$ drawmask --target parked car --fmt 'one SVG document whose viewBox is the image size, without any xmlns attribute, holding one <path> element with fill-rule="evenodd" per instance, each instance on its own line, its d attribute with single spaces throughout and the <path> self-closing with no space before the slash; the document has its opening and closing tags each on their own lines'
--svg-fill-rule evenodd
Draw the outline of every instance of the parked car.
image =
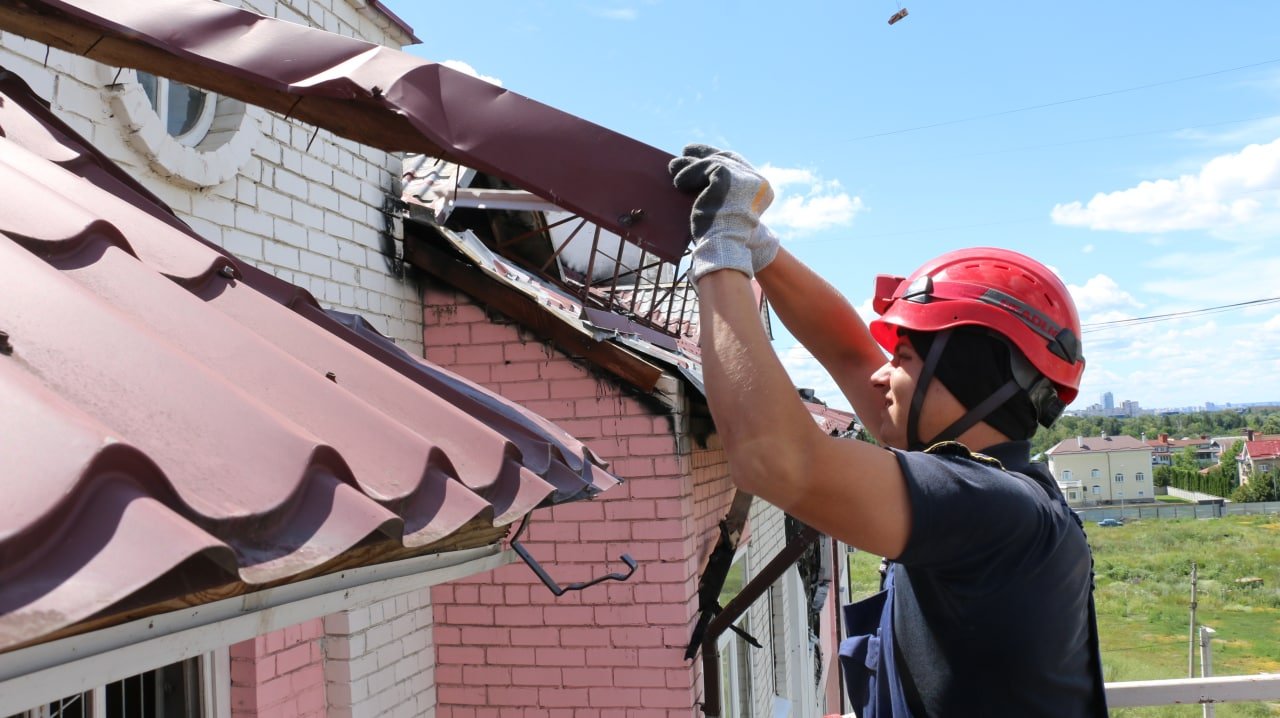
<svg viewBox="0 0 1280 718">
<path fill-rule="evenodd" d="M 1108 527 L 1123 526 L 1124 524 L 1123 519 L 1110 518 L 1106 518 L 1097 522 L 1097 525 L 1103 527 Z"/>
</svg>

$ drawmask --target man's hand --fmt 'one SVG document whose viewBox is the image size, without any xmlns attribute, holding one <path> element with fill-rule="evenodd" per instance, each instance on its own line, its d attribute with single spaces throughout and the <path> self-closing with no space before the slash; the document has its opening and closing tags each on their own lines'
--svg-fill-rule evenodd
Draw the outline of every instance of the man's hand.
<svg viewBox="0 0 1280 718">
<path fill-rule="evenodd" d="M 708 272 L 724 269 L 734 269 L 751 277 L 774 259 L 778 249 L 778 240 L 769 229 L 760 223 L 760 216 L 772 202 L 774 194 L 767 180 L 738 154 L 698 143 L 685 146 L 683 154 L 668 164 L 678 190 L 697 195 L 693 206 L 691 229 L 695 241 L 690 277 L 695 282 Z"/>
</svg>

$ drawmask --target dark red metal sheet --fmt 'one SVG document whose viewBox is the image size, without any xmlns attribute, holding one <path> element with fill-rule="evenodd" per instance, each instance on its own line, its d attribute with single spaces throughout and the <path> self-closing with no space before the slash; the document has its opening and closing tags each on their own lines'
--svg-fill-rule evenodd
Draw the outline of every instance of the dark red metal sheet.
<svg viewBox="0 0 1280 718">
<path fill-rule="evenodd" d="M 50 115 L 25 86 L 0 72 L 0 185 L 7 189 L 0 215 L 0 330 L 8 335 L 0 350 L 0 450 L 7 458 L 0 488 L 0 650 L 32 641 L 143 596 L 154 603 L 237 580 L 250 585 L 288 581 L 373 540 L 419 548 L 445 538 L 478 516 L 506 526 L 537 506 L 587 497 L 617 483 L 581 444 L 547 422 L 471 384 L 386 345 L 368 331 L 323 312 L 308 293 L 237 261 L 199 239 L 162 204 Z"/>
<path fill-rule="evenodd" d="M 452 160 L 501 178 L 591 220 L 666 261 L 677 264 L 689 243 L 690 197 L 673 189 L 666 168 L 668 153 L 484 81 L 393 49 L 265 17 L 211 0 L 150 0 L 144 4 L 107 0 L 0 0 L 13 14 L 0 14 L 8 29 L 92 57 L 172 77 L 226 95 L 279 110 L 358 141 L 390 150 L 420 152 Z M 55 29 L 60 24 L 82 31 L 77 39 Z M 644 216 L 634 223 L 625 219 L 639 209 Z"/>
</svg>

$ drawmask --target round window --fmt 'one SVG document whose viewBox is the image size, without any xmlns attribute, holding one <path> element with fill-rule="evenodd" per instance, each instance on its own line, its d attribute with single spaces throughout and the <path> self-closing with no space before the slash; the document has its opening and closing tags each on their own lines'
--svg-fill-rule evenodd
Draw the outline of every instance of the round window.
<svg viewBox="0 0 1280 718">
<path fill-rule="evenodd" d="M 145 72 L 101 66 L 105 92 L 115 118 L 121 123 L 126 142 L 142 155 L 153 170 L 177 184 L 197 188 L 214 186 L 232 178 L 249 163 L 255 146 L 261 138 L 260 122 L 266 111 L 247 106 L 244 102 L 205 91 L 165 77 Z"/>
<path fill-rule="evenodd" d="M 139 71 L 136 76 L 153 109 L 164 124 L 167 133 L 188 147 L 197 147 L 208 133 L 216 114 L 217 96 L 166 78 Z"/>
</svg>

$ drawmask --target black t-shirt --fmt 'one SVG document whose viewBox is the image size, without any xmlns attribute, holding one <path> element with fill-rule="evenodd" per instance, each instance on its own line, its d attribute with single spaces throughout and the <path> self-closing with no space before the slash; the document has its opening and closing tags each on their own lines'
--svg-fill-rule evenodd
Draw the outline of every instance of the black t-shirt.
<svg viewBox="0 0 1280 718">
<path fill-rule="evenodd" d="M 1105 715 L 1096 687 L 1096 663 L 1090 641 L 1089 606 L 1091 559 L 1085 536 L 1050 475 L 1039 465 L 1029 464 L 1029 443 L 1021 440 L 988 448 L 984 456 L 971 457 L 958 444 L 941 452 L 895 452 L 907 481 L 913 524 L 907 546 L 895 564 L 894 631 L 907 694 L 917 716 L 1080 716 Z"/>
</svg>

